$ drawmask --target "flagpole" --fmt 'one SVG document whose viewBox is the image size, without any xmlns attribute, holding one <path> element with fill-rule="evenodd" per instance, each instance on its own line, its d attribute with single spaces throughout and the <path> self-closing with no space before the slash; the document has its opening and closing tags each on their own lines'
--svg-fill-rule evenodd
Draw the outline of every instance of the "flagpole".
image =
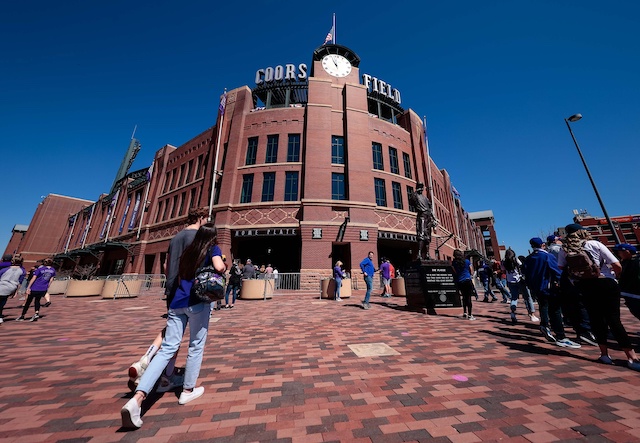
<svg viewBox="0 0 640 443">
<path fill-rule="evenodd" d="M 224 106 L 220 106 L 220 121 L 218 127 L 218 131 L 216 141 L 216 149 L 214 162 L 213 167 L 213 174 L 211 191 L 209 204 L 209 208 L 208 221 L 211 222 L 212 220 L 212 214 L 215 194 L 216 190 L 216 186 L 218 175 L 217 167 L 218 163 L 221 133 L 224 120 L 225 111 L 226 105 L 226 87 L 223 94 Z"/>
<path fill-rule="evenodd" d="M 140 238 L 141 229 L 144 215 L 145 211 L 146 213 L 147 200 L 150 188 L 151 181 L 151 177 L 150 177 L 146 187 L 144 198 L 142 202 L 143 208 L 140 215 L 140 219 L 138 228 L 137 233 L 136 240 L 139 240 Z M 152 162 L 152 166 L 153 168 L 153 164 Z"/>
<path fill-rule="evenodd" d="M 337 14 L 333 13 L 333 24 L 332 22 L 333 30 L 333 39 L 332 43 L 335 44 L 336 44 L 336 15 Z"/>
</svg>

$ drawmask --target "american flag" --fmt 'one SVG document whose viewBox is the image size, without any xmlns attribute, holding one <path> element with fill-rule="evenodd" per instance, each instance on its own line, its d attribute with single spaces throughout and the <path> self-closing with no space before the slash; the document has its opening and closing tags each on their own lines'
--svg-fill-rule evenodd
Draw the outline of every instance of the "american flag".
<svg viewBox="0 0 640 443">
<path fill-rule="evenodd" d="M 225 110 L 227 97 L 227 94 L 226 89 L 220 101 L 219 110 L 221 114 L 224 114 Z"/>
<path fill-rule="evenodd" d="M 323 44 L 328 44 L 326 43 L 332 42 L 333 36 L 333 27 L 327 35 Z"/>
</svg>

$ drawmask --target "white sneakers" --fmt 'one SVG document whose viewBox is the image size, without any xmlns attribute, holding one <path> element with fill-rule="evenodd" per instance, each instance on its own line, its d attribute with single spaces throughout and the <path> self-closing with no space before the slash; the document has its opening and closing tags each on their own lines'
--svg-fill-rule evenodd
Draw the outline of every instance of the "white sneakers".
<svg viewBox="0 0 640 443">
<path fill-rule="evenodd" d="M 135 396 L 125 404 L 121 410 L 122 427 L 126 429 L 134 429 L 141 428 L 143 422 L 140 416 L 141 414 L 141 408 L 138 404 Z M 200 397 L 204 394 L 204 387 L 196 387 L 190 392 L 183 391 L 180 396 L 178 402 L 180 405 L 184 405 Z"/>
<path fill-rule="evenodd" d="M 533 322 L 538 322 L 539 320 L 540 319 L 533 314 L 530 314 L 530 320 Z"/>
<path fill-rule="evenodd" d="M 140 417 L 141 412 L 141 408 L 134 397 L 129 400 L 124 406 L 121 410 L 122 423 L 122 427 L 127 429 L 138 428 L 142 426 L 143 422 Z"/>
<path fill-rule="evenodd" d="M 189 402 L 198 398 L 203 395 L 204 391 L 204 387 L 196 387 L 190 392 L 183 391 L 180 396 L 179 399 L 178 403 L 181 405 L 187 404 Z"/>
</svg>

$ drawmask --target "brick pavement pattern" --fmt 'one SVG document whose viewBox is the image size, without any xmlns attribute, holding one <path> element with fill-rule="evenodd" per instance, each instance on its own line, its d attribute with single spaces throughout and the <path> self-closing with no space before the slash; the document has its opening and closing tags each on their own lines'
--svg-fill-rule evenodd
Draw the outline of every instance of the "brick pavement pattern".
<svg viewBox="0 0 640 443">
<path fill-rule="evenodd" d="M 19 314 L 17 298 L 8 300 L 5 323 L 0 325 L 2 345 L 0 400 L 0 442 L 193 442 L 401 442 L 418 441 L 462 443 L 488 441 L 537 442 L 565 441 L 640 442 L 640 374 L 626 368 L 622 351 L 612 346 L 613 367 L 596 363 L 597 349 L 589 345 L 572 351 L 547 343 L 525 315 L 516 326 L 509 322 L 508 305 L 497 303 L 474 303 L 475 322 L 458 318 L 461 310 L 440 310 L 438 316 L 429 316 L 407 310 L 404 299 L 372 297 L 372 308 L 366 312 L 357 304 L 360 292 L 345 302 L 321 301 L 309 294 L 281 295 L 267 301 L 239 301 L 233 310 L 214 311 L 199 383 L 207 389 L 202 397 L 186 405 L 178 405 L 178 392 L 150 395 L 143 405 L 143 428 L 133 431 L 120 429 L 120 409 L 131 395 L 127 388 L 127 367 L 144 353 L 163 324 L 164 302 L 154 297 L 112 300 L 54 297 L 52 307 L 42 309 L 43 318 L 34 323 L 12 321 Z M 359 358 L 348 345 L 383 343 L 397 354 Z M 639 325 L 623 306 L 623 320 L 637 348 Z M 187 347 L 184 352 L 177 360 L 183 366 Z"/>
</svg>

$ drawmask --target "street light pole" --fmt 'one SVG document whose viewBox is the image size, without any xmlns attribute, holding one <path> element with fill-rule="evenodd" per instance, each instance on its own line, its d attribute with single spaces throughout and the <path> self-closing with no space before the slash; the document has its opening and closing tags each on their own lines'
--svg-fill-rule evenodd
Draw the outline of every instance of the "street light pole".
<svg viewBox="0 0 640 443">
<path fill-rule="evenodd" d="M 613 235 L 615 240 L 616 244 L 622 243 L 610 217 L 601 198 L 595 183 L 576 139 L 570 126 L 569 122 L 576 122 L 582 118 L 582 114 L 576 114 L 564 119 L 584 167 L 593 188 L 596 196 L 606 219 Z"/>
</svg>

